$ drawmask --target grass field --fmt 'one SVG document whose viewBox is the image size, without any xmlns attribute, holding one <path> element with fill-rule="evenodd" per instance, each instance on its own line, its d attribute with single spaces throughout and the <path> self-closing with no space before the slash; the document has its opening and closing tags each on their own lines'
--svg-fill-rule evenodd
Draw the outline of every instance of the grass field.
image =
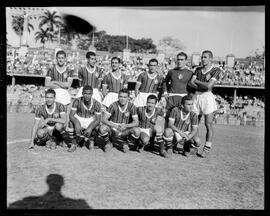
<svg viewBox="0 0 270 216">
<path fill-rule="evenodd" d="M 209 158 L 205 159 L 194 156 L 187 158 L 181 155 L 174 154 L 172 158 L 166 159 L 150 152 L 139 153 L 135 152 L 130 152 L 126 154 L 114 149 L 109 153 L 105 153 L 100 149 L 90 151 L 84 147 L 78 149 L 73 153 L 69 153 L 64 149 L 60 147 L 55 150 L 49 150 L 43 147 L 38 147 L 28 152 L 27 147 L 34 118 L 33 114 L 8 113 L 7 118 L 7 172 L 7 205 L 14 208 L 82 208 L 105 209 L 225 209 L 264 209 L 264 128 L 259 128 L 248 126 L 237 126 L 215 125 L 215 135 L 213 149 Z M 46 179 L 49 175 L 52 179 L 49 183 L 51 190 L 49 193 Z M 200 135 L 205 132 L 204 126 L 200 126 Z M 60 178 L 64 179 L 63 187 Z"/>
</svg>

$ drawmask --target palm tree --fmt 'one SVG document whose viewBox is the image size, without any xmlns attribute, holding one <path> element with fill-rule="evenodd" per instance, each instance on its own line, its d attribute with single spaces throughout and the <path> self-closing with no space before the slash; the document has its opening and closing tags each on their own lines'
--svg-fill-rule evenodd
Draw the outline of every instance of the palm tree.
<svg viewBox="0 0 270 216">
<path fill-rule="evenodd" d="M 61 16 L 57 15 L 57 12 L 55 11 L 50 12 L 49 10 L 46 10 L 43 15 L 40 16 L 41 22 L 40 20 L 39 28 L 44 27 L 42 26 L 47 25 L 50 32 L 54 32 L 55 30 L 56 25 L 59 29 L 59 27 L 62 23 L 62 19 Z"/>
<path fill-rule="evenodd" d="M 35 37 L 36 43 L 39 39 L 40 43 L 44 44 L 43 45 L 43 50 L 46 42 L 51 42 L 55 41 L 55 37 L 56 39 L 55 35 L 48 31 L 50 30 L 48 28 L 45 30 L 41 28 L 40 27 L 40 31 L 38 31 L 35 33 Z"/>
<path fill-rule="evenodd" d="M 13 16 L 12 23 L 12 28 L 16 34 L 20 37 L 20 47 L 21 45 L 21 39 L 23 34 L 24 28 L 23 30 L 24 26 L 24 17 L 22 16 Z M 32 24 L 28 22 L 28 32 L 30 33 L 31 30 L 34 30 L 34 28 Z"/>
</svg>

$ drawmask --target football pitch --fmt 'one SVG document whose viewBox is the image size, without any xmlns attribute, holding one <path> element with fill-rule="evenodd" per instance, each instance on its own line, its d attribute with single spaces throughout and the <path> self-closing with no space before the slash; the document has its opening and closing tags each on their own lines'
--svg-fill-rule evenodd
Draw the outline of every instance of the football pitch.
<svg viewBox="0 0 270 216">
<path fill-rule="evenodd" d="M 205 159 L 194 156 L 186 157 L 176 153 L 171 158 L 167 159 L 150 152 L 137 153 L 132 151 L 126 154 L 114 149 L 108 153 L 104 153 L 100 148 L 90 151 L 84 147 L 77 149 L 74 153 L 69 153 L 63 148 L 59 147 L 55 150 L 50 150 L 44 147 L 36 147 L 28 152 L 28 147 L 31 129 L 34 121 L 34 115 L 21 113 L 7 113 L 7 206 L 14 208 L 80 208 L 103 209 L 242 209 L 264 209 L 264 127 L 215 125 L 213 148 L 210 157 Z M 205 134 L 205 127 L 200 124 L 199 135 Z"/>
</svg>

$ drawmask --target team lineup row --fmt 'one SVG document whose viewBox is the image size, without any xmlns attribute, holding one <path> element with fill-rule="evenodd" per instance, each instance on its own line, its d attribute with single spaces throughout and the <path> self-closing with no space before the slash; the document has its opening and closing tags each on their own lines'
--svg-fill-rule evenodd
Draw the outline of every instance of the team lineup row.
<svg viewBox="0 0 270 216">
<path fill-rule="evenodd" d="M 104 143 L 104 152 L 109 152 L 116 143 L 121 143 L 120 147 L 125 153 L 131 149 L 141 152 L 147 146 L 158 147 L 161 156 L 170 157 L 174 150 L 180 150 L 185 155 L 196 153 L 201 142 L 198 136 L 198 122 L 204 114 L 206 130 L 206 141 L 201 152 L 196 154 L 205 158 L 209 153 L 212 145 L 213 133 L 213 114 L 217 107 L 214 96 L 211 91 L 221 72 L 219 68 L 213 67 L 212 62 L 213 55 L 211 51 L 207 50 L 202 52 L 202 66 L 198 67 L 194 72 L 187 68 L 187 56 L 183 51 L 177 55 L 177 67 L 169 71 L 164 79 L 157 72 L 158 61 L 154 59 L 149 60 L 148 71 L 142 73 L 138 76 L 135 91 L 136 96 L 133 104 L 129 100 L 129 92 L 127 88 L 127 76 L 119 70 L 121 60 L 115 56 L 111 60 L 112 70 L 100 79 L 101 73 L 95 65 L 96 55 L 93 51 L 86 54 L 87 65 L 79 69 L 78 77 L 82 86 L 72 104 L 70 96 L 66 90 L 72 83 L 72 72 L 65 67 L 66 55 L 64 51 L 58 51 L 56 55 L 57 63 L 53 68 L 48 71 L 45 84 L 49 88 L 45 94 L 45 103 L 36 110 L 35 121 L 32 131 L 29 149 L 33 148 L 35 144 L 43 144 L 52 149 L 56 148 L 56 144 L 63 145 L 64 136 L 67 140 L 69 153 L 75 151 L 78 144 L 83 143 L 90 149 L 94 148 L 95 138 L 99 137 Z M 166 111 L 159 109 L 156 105 L 161 96 L 166 99 Z"/>
</svg>

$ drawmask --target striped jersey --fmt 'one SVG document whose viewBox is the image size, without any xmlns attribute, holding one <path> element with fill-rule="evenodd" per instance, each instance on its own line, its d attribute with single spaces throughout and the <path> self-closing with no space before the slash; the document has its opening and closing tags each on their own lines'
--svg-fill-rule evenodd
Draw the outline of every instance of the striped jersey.
<svg viewBox="0 0 270 216">
<path fill-rule="evenodd" d="M 123 73 L 121 73 L 121 76 L 117 77 L 115 76 L 113 72 L 109 72 L 104 78 L 102 82 L 102 85 L 107 85 L 109 92 L 113 92 L 117 93 L 123 88 L 125 84 L 127 89 L 128 80 L 127 75 L 126 75 Z"/>
<path fill-rule="evenodd" d="M 157 74 L 156 75 L 152 77 L 148 72 L 143 72 L 138 76 L 137 83 L 139 83 L 141 84 L 139 90 L 141 91 L 139 92 L 152 93 L 156 93 L 161 86 L 162 86 L 163 78 L 163 77 Z"/>
<path fill-rule="evenodd" d="M 179 107 L 175 107 L 170 114 L 169 120 L 173 120 L 174 122 L 174 126 L 175 126 L 180 130 L 184 132 L 187 131 L 191 131 L 191 126 L 198 126 L 198 118 L 197 114 L 191 111 L 185 117 L 182 111 Z"/>
<path fill-rule="evenodd" d="M 98 88 L 99 90 L 101 81 L 102 73 L 101 68 L 95 66 L 93 69 L 89 68 L 86 64 L 86 66 L 80 67 L 78 71 L 78 78 L 81 79 L 81 85 L 83 86 L 88 85 L 92 87 L 93 88 Z"/>
<path fill-rule="evenodd" d="M 95 115 L 101 115 L 101 105 L 98 101 L 93 98 L 91 98 L 90 106 L 87 107 L 84 102 L 84 101 L 83 97 L 79 97 L 81 98 L 77 98 L 73 101 L 71 109 L 72 110 L 76 111 L 76 114 L 81 117 L 85 118 L 89 118 Z"/>
<path fill-rule="evenodd" d="M 142 128 L 152 128 L 154 126 L 158 116 L 164 116 L 164 114 L 163 110 L 159 108 L 155 108 L 153 112 L 149 115 L 146 111 L 147 111 L 147 107 L 138 107 L 137 110 L 138 117 L 139 123 L 139 127 Z"/>
<path fill-rule="evenodd" d="M 73 75 L 74 71 L 69 69 L 65 66 L 64 65 L 63 70 L 60 71 L 60 70 L 56 68 L 56 65 L 53 66 L 53 67 L 49 69 L 46 76 L 49 77 L 51 77 L 51 81 L 67 82 L 68 81 L 68 77 L 73 77 Z"/>
<path fill-rule="evenodd" d="M 110 114 L 109 120 L 115 123 L 123 123 L 127 124 L 132 122 L 134 117 L 135 117 L 139 116 L 137 114 L 135 105 L 130 102 L 129 101 L 123 109 L 121 109 L 118 100 L 110 105 L 107 112 Z"/>
<path fill-rule="evenodd" d="M 196 68 L 196 69 L 193 76 L 195 76 L 197 80 L 201 81 L 202 82 L 209 82 L 210 79 L 218 80 L 221 73 L 222 72 L 220 68 L 218 67 L 214 67 L 212 66 L 208 71 L 204 72 L 201 70 L 204 68 L 200 67 Z M 204 90 L 199 90 L 202 91 Z M 207 91 L 206 89 L 205 91 Z"/>
<path fill-rule="evenodd" d="M 164 92 L 175 93 L 184 94 L 182 93 L 187 93 L 187 85 L 189 81 L 190 81 L 193 74 L 193 72 L 187 68 L 182 69 L 178 69 L 176 68 L 172 70 L 169 70 L 164 80 L 163 88 Z"/>
<path fill-rule="evenodd" d="M 39 119 L 43 117 L 44 120 L 48 118 L 61 118 L 60 114 L 65 114 L 66 112 L 65 106 L 62 104 L 54 101 L 53 108 L 50 112 L 50 109 L 49 111 L 46 104 L 40 105 L 36 110 L 35 115 L 35 119 Z M 51 126 L 55 125 L 55 122 L 48 122 L 47 124 Z"/>
</svg>

